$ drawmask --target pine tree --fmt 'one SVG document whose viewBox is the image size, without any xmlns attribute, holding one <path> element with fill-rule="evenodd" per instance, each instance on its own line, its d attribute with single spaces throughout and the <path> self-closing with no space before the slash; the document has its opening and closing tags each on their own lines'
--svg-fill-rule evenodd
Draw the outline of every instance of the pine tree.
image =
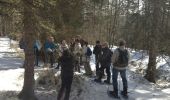
<svg viewBox="0 0 170 100">
<path fill-rule="evenodd" d="M 35 39 L 36 33 L 36 23 L 34 14 L 33 1 L 34 0 L 22 0 L 23 2 L 24 9 L 24 13 L 23 17 L 24 16 L 23 20 L 24 28 L 23 26 L 24 34 L 24 39 L 27 45 L 26 44 L 25 53 L 25 57 L 24 66 L 25 70 L 24 77 L 24 83 L 23 88 L 19 95 L 18 96 L 20 99 L 25 100 L 37 100 L 37 99 L 34 93 L 34 82 L 35 84 L 34 79 L 34 58 L 33 47 L 33 43 Z"/>
<path fill-rule="evenodd" d="M 148 12 L 151 12 L 151 19 L 149 37 L 149 58 L 148 69 L 147 67 L 145 78 L 149 81 L 155 83 L 156 81 L 155 74 L 156 76 L 156 59 L 158 52 L 158 42 L 157 44 L 158 39 L 159 29 L 160 29 L 159 27 L 161 20 L 161 15 L 160 17 L 161 11 L 161 0 L 149 0 L 148 3 L 151 11 Z"/>
</svg>

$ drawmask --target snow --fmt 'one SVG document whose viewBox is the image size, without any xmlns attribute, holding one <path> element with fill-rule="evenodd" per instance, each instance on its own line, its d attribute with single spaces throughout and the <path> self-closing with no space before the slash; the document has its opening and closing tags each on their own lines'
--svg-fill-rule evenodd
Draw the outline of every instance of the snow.
<svg viewBox="0 0 170 100">
<path fill-rule="evenodd" d="M 23 69 L 12 69 L 8 70 L 5 70 L 7 71 L 1 70 L 0 73 L 1 73 L 0 76 L 1 77 L 0 80 L 1 81 L 0 86 L 0 91 L 20 91 L 22 86 L 23 80 L 22 78 L 24 71 Z"/>
<path fill-rule="evenodd" d="M 140 51 L 135 51 L 131 50 L 131 64 L 129 67 L 128 72 L 127 70 L 128 84 L 129 88 L 128 88 L 130 99 L 137 100 L 170 100 L 170 85 L 168 85 L 168 83 L 160 81 L 159 83 L 155 84 L 149 82 L 143 78 L 143 73 L 141 69 L 146 69 L 149 57 L 146 51 L 138 50 Z M 23 59 L 18 57 L 16 52 L 23 52 L 17 48 L 10 48 L 11 44 L 14 45 L 18 45 L 16 41 L 11 40 L 8 38 L 1 37 L 0 40 L 0 83 L 0 100 L 17 100 L 16 97 L 17 93 L 22 90 L 23 82 L 24 69 L 19 67 L 21 67 L 23 63 Z M 114 100 L 114 99 L 107 96 L 107 89 L 112 90 L 112 85 L 104 85 L 95 83 L 91 81 L 94 78 L 85 77 L 84 75 L 84 80 L 81 80 L 81 86 L 82 90 L 80 95 L 77 98 L 75 95 L 77 85 L 73 85 L 72 87 L 72 91 L 70 99 L 73 100 Z M 160 56 L 156 59 L 158 59 L 157 69 L 159 69 L 158 75 L 160 80 L 164 79 L 169 81 L 170 83 L 170 66 L 168 66 L 167 61 L 170 62 L 170 57 L 164 55 L 165 59 L 161 56 Z M 37 90 L 36 93 L 38 96 L 40 100 L 56 100 L 57 92 L 59 92 L 54 89 L 52 90 L 46 90 L 46 92 L 43 92 L 43 96 L 41 91 Z M 93 55 L 91 59 L 91 63 L 92 70 L 95 70 L 94 57 Z M 122 83 L 120 77 L 119 78 L 118 83 L 120 84 L 119 86 L 119 90 L 122 90 Z M 44 70 L 41 68 L 36 68 L 36 70 Z M 8 91 L 16 91 L 16 93 L 10 92 Z M 35 78 L 37 78 L 37 74 L 35 74 Z M 112 50 L 115 50 L 115 45 Z M 43 97 L 47 95 L 47 98 Z"/>
<path fill-rule="evenodd" d="M 11 40 L 8 38 L 0 38 L 0 50 L 1 54 L 3 52 L 16 52 L 14 51 L 16 50 L 11 48 L 11 43 L 17 43 L 15 41 Z"/>
</svg>

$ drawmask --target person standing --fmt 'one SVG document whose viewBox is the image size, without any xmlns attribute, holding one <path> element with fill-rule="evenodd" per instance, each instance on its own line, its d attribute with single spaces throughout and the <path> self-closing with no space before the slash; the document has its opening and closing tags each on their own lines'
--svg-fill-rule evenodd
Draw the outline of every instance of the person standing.
<svg viewBox="0 0 170 100">
<path fill-rule="evenodd" d="M 59 69 L 60 65 L 61 65 L 59 59 L 62 55 L 63 51 L 68 49 L 69 48 L 67 44 L 66 40 L 62 40 L 62 41 L 59 47 L 59 51 L 57 52 L 59 52 L 58 63 L 57 67 L 54 69 Z"/>
<path fill-rule="evenodd" d="M 74 50 L 73 52 L 75 56 L 76 61 L 75 66 L 75 70 L 79 72 L 80 72 L 80 60 L 82 59 L 80 59 L 82 55 L 82 48 L 80 43 L 78 42 L 80 41 L 75 41 Z"/>
<path fill-rule="evenodd" d="M 88 47 L 88 42 L 85 42 L 85 43 L 82 49 L 82 60 L 85 70 L 85 75 L 92 76 L 93 73 L 92 72 L 90 65 L 90 57 L 92 54 L 92 52 L 89 46 Z"/>
<path fill-rule="evenodd" d="M 75 41 L 79 43 L 80 43 L 82 49 L 83 45 L 84 47 L 85 41 L 86 40 L 82 39 L 82 36 L 81 35 L 77 35 L 75 38 Z M 82 59 L 82 55 L 80 55 L 80 65 L 82 65 L 83 64 Z"/>
<path fill-rule="evenodd" d="M 111 94 L 116 98 L 120 97 L 118 95 L 118 84 L 117 80 L 118 78 L 118 74 L 119 72 L 122 79 L 123 87 L 123 91 L 121 91 L 121 95 L 125 96 L 123 97 L 128 97 L 127 90 L 128 92 L 128 85 L 126 75 L 126 70 L 128 66 L 130 56 L 128 50 L 126 49 L 125 48 L 126 43 L 125 40 L 120 40 L 119 43 L 119 47 L 115 50 L 113 55 L 112 58 L 113 67 L 112 72 L 112 76 L 113 86 L 114 90 L 109 92 L 111 93 L 109 94 Z"/>
<path fill-rule="evenodd" d="M 19 47 L 21 50 L 22 48 L 25 53 L 26 45 L 25 38 L 23 34 L 19 42 Z"/>
<path fill-rule="evenodd" d="M 62 52 L 67 49 L 68 49 L 68 46 L 66 40 L 62 40 L 60 47 L 60 51 Z"/>
<path fill-rule="evenodd" d="M 96 44 L 93 50 L 93 54 L 95 55 L 95 62 L 96 66 L 95 64 L 96 70 L 96 76 L 98 76 L 99 68 L 99 59 L 101 55 L 101 52 L 102 48 L 100 42 L 101 41 L 96 41 Z"/>
<path fill-rule="evenodd" d="M 68 50 L 64 50 L 62 55 L 59 60 L 60 60 L 61 66 L 61 81 L 62 79 L 61 87 L 58 94 L 57 100 L 62 100 L 63 93 L 64 95 L 65 93 L 64 100 L 69 100 L 70 93 L 71 89 L 71 86 L 73 78 L 74 65 L 75 61 L 74 57 L 71 52 L 67 49 Z"/>
<path fill-rule="evenodd" d="M 75 48 L 75 44 L 76 40 L 77 39 L 73 38 L 72 39 L 69 46 L 70 51 L 73 52 Z"/>
<path fill-rule="evenodd" d="M 99 70 L 99 74 L 98 78 L 93 81 L 99 82 L 103 82 L 101 80 L 103 76 L 105 68 L 106 70 L 107 78 L 108 79 L 104 80 L 104 83 L 110 84 L 111 73 L 110 70 L 111 63 L 111 59 L 113 52 L 109 49 L 108 44 L 106 41 L 104 44 L 103 42 L 102 48 L 102 52 L 100 60 L 101 66 Z"/>
<path fill-rule="evenodd" d="M 46 41 L 44 45 L 46 54 L 46 63 L 50 61 L 48 60 L 50 60 L 51 67 L 53 67 L 54 61 L 55 61 L 54 54 L 56 47 L 55 43 L 54 42 L 54 38 L 51 36 L 49 36 L 47 41 Z"/>
<path fill-rule="evenodd" d="M 35 40 L 34 44 L 34 48 L 35 62 L 35 66 L 39 66 L 39 61 L 40 51 L 42 47 L 41 43 L 38 38 L 37 40 Z"/>
</svg>

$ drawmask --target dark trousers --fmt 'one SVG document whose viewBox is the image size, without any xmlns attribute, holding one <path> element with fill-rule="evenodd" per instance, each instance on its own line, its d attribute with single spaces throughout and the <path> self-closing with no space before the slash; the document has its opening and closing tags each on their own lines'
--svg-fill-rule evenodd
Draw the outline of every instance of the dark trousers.
<svg viewBox="0 0 170 100">
<path fill-rule="evenodd" d="M 47 52 L 46 55 L 46 63 L 49 63 L 49 61 L 52 68 L 55 60 L 54 53 L 55 52 Z"/>
<path fill-rule="evenodd" d="M 99 55 L 95 55 L 95 59 L 96 69 L 96 76 L 98 74 L 99 68 Z"/>
<path fill-rule="evenodd" d="M 90 66 L 90 62 L 89 61 L 85 61 L 87 62 L 84 62 L 85 73 L 86 75 L 90 75 L 90 77 L 93 73 Z"/>
<path fill-rule="evenodd" d="M 60 89 L 59 92 L 57 99 L 57 100 L 61 100 L 63 96 L 64 93 L 65 95 L 64 100 L 69 100 L 70 93 L 71 89 L 72 79 L 73 79 L 72 75 L 68 76 L 62 76 L 62 80 L 61 78 L 62 82 L 62 84 Z"/>
<path fill-rule="evenodd" d="M 119 72 L 122 79 L 123 87 L 123 91 L 126 92 L 127 92 L 128 85 L 127 82 L 126 73 L 126 69 L 122 70 L 120 70 L 113 68 L 112 71 L 112 75 L 113 85 L 114 91 L 116 94 L 117 96 L 118 94 L 118 84 L 117 77 L 118 79 L 118 74 Z"/>
<path fill-rule="evenodd" d="M 80 74 L 80 61 L 76 61 L 75 64 L 75 71 L 78 71 Z"/>
<path fill-rule="evenodd" d="M 103 76 L 104 72 L 104 71 L 106 68 L 107 80 L 108 81 L 110 82 L 111 75 L 110 68 L 111 63 L 101 63 L 101 66 L 99 70 L 100 70 L 99 79 L 101 80 Z"/>
<path fill-rule="evenodd" d="M 60 69 L 59 68 L 61 65 L 60 56 L 57 60 L 58 64 L 56 68 L 56 69 Z"/>
<path fill-rule="evenodd" d="M 59 60 L 58 63 L 57 67 L 59 70 L 60 65 L 61 67 L 61 62 Z"/>
<path fill-rule="evenodd" d="M 40 53 L 38 50 L 39 49 L 34 49 L 35 61 L 35 66 L 38 66 Z"/>
</svg>

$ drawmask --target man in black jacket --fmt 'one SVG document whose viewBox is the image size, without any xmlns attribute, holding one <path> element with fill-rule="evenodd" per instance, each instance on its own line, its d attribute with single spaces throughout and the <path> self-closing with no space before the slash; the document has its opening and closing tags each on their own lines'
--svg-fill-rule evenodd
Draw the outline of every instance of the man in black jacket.
<svg viewBox="0 0 170 100">
<path fill-rule="evenodd" d="M 93 54 L 95 55 L 95 59 L 96 69 L 96 77 L 98 75 L 99 69 L 99 59 L 101 55 L 101 52 L 102 48 L 100 42 L 101 41 L 96 41 L 96 44 L 93 50 Z"/>
<path fill-rule="evenodd" d="M 74 74 L 73 72 L 75 60 L 73 55 L 72 54 L 69 50 L 64 50 L 62 55 L 60 59 L 59 58 L 61 65 L 61 77 L 62 83 L 58 96 L 57 100 L 61 100 L 64 93 L 65 95 L 64 100 L 69 100 L 70 93 L 71 89 L 71 86 L 73 78 L 73 74 Z"/>
<path fill-rule="evenodd" d="M 103 81 L 106 82 L 104 83 L 110 84 L 111 73 L 110 70 L 111 63 L 111 59 L 113 52 L 109 49 L 108 44 L 106 41 L 102 46 L 102 51 L 100 60 L 101 66 L 99 70 L 100 71 L 99 76 L 97 79 L 94 80 L 97 82 L 101 82 L 102 76 L 103 78 L 104 69 L 106 69 L 107 77 L 107 79 Z"/>
</svg>

